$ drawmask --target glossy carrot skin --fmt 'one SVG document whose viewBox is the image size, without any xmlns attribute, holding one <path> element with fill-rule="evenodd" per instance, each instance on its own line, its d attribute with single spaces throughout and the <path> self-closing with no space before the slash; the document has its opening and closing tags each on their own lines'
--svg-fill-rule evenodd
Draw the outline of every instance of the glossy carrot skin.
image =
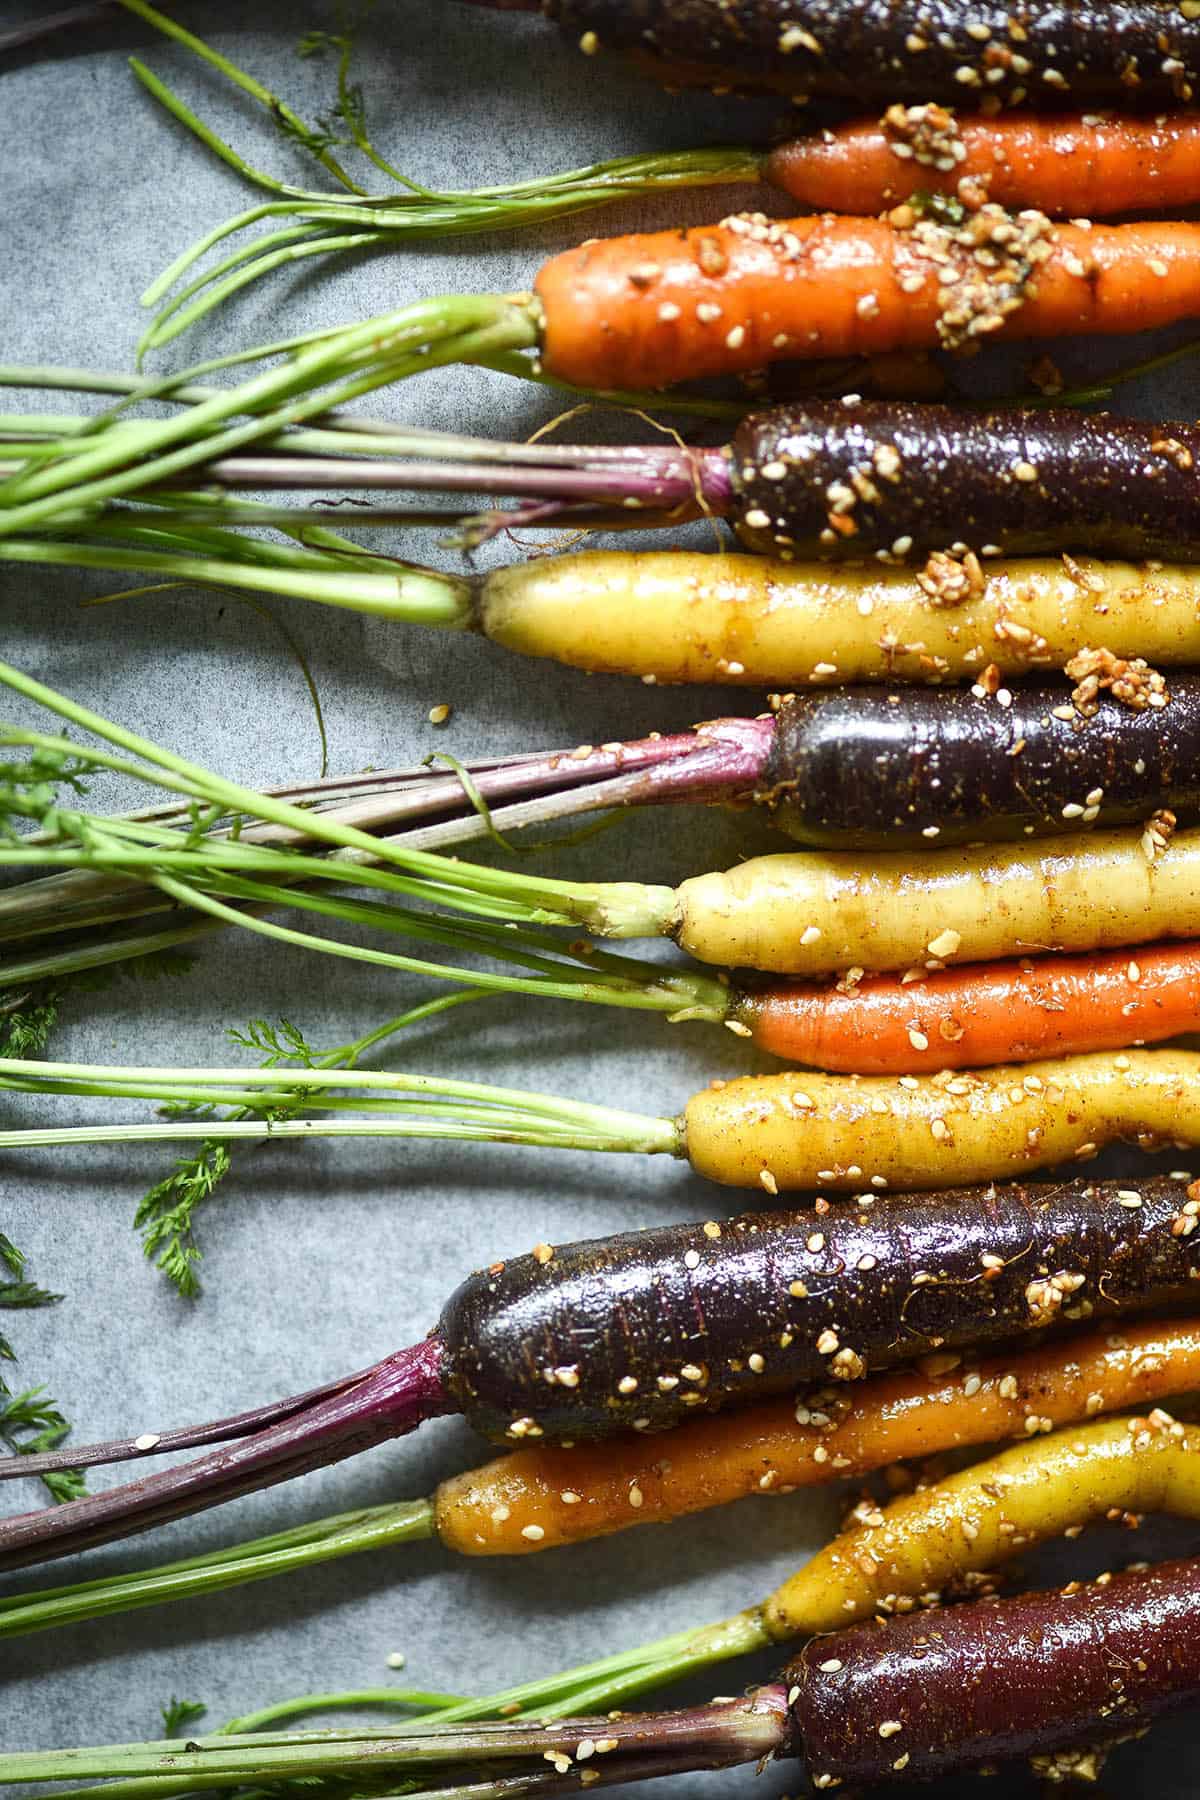
<svg viewBox="0 0 1200 1800">
<path fill-rule="evenodd" d="M 963 117 L 956 126 L 963 153 L 948 170 L 929 160 L 896 154 L 896 139 L 874 119 L 855 120 L 781 144 L 764 161 L 764 178 L 806 207 L 866 216 L 922 192 L 954 192 L 963 177 L 986 181 L 989 198 L 1010 208 L 1034 207 L 1058 218 L 1109 217 L 1128 212 L 1172 211 L 1200 202 L 1200 117 L 1186 113 L 1155 116 L 1129 114 L 1036 116 L 1022 113 L 991 118 Z"/>
<path fill-rule="evenodd" d="M 445 1546 L 468 1556 L 525 1555 L 647 1524 L 660 1523 L 752 1495 L 784 1494 L 957 1448 L 1027 1435 L 1030 1416 L 1058 1427 L 1112 1410 L 1147 1406 L 1200 1384 L 1200 1323 L 1186 1320 L 1122 1325 L 1119 1336 L 1106 1330 L 984 1359 L 936 1355 L 924 1368 L 874 1376 L 851 1387 L 825 1388 L 759 1404 L 739 1413 L 696 1418 L 651 1441 L 636 1433 L 598 1444 L 529 1447 L 442 1482 L 435 1497 L 437 1535 Z"/>
<path fill-rule="evenodd" d="M 540 0 L 545 13 L 561 22 L 588 55 L 601 49 L 624 50 L 663 82 L 778 91 L 794 98 L 816 95 L 923 101 L 935 96 L 966 104 L 1060 106 L 1071 96 L 1163 107 L 1191 103 L 1200 84 L 1200 25 L 1174 0 L 970 0 L 823 0 L 686 0 Z"/>
<path fill-rule="evenodd" d="M 786 1671 L 796 1752 L 805 1755 L 815 1787 L 896 1782 L 975 1772 L 981 1764 L 1108 1741 L 1139 1731 L 1160 1715 L 1193 1703 L 1200 1694 L 1200 1565 L 1200 1558 L 1129 1572 L 1062 1592 L 1037 1593 L 916 1614 L 815 1639 Z"/>
<path fill-rule="evenodd" d="M 748 372 L 779 360 L 867 355 L 938 346 L 945 303 L 935 264 L 913 236 L 882 219 L 821 215 L 746 227 L 745 222 L 592 241 L 545 264 L 534 285 L 544 309 L 544 362 L 553 375 L 581 386 L 647 390 L 704 378 Z M 1137 332 L 1171 324 L 1200 313 L 1200 224 L 1153 222 L 1094 227 L 1056 226 L 1053 246 L 1023 304 L 1006 319 L 1000 334 L 1012 339 Z M 901 284 L 921 276 L 921 286 L 910 292 Z"/>
<path fill-rule="evenodd" d="M 734 1016 L 750 1029 L 756 1045 L 788 1061 L 837 1072 L 901 1075 L 1122 1048 L 1167 1040 L 1200 1027 L 1200 943 L 1191 942 L 1103 954 L 1032 959 L 946 968 L 907 984 L 895 977 L 866 978 L 849 992 L 815 984 L 782 984 L 745 996 Z"/>
</svg>

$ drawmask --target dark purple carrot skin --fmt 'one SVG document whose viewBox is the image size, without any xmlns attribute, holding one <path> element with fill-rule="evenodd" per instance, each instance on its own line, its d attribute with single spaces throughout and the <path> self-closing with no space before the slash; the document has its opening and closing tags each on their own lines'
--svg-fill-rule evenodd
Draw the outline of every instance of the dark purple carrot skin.
<svg viewBox="0 0 1200 1800">
<path fill-rule="evenodd" d="M 984 100 L 1061 109 L 1064 104 L 1105 99 L 1160 107 L 1193 102 L 1200 80 L 1200 25 L 1170 0 L 971 0 L 833 0 L 719 0 L 543 0 L 543 10 L 588 48 L 627 50 L 662 65 L 663 80 L 671 81 L 676 63 L 690 76 L 705 68 L 720 87 L 767 87 L 794 96 L 824 94 L 876 102 L 947 100 L 961 106 Z"/>
<path fill-rule="evenodd" d="M 507 1443 L 539 1438 L 567 1441 L 669 1427 L 693 1413 L 763 1398 L 815 1382 L 848 1382 L 930 1352 L 1013 1342 L 1046 1327 L 1190 1305 L 1200 1292 L 1200 1233 L 1175 1234 L 1185 1190 L 1179 1181 L 1159 1177 L 1139 1184 L 1136 1209 L 1117 1182 L 959 1189 L 936 1195 L 864 1196 L 832 1208 L 760 1214 L 543 1249 L 476 1273 L 450 1297 L 435 1333 L 314 1404 L 198 1459 L 94 1496 L 0 1521 L 0 1572 L 107 1543 L 344 1459 L 455 1409 L 483 1435 Z"/>
<path fill-rule="evenodd" d="M 1193 424 L 1156 424 L 1067 409 L 977 412 L 934 405 L 866 402 L 849 409 L 839 403 L 801 403 L 752 414 L 737 427 L 730 450 L 733 493 L 730 515 L 743 541 L 758 551 L 795 558 L 895 554 L 904 561 L 956 545 L 1020 555 L 1089 551 L 1117 558 L 1191 560 L 1200 555 L 1200 429 Z"/>
<path fill-rule="evenodd" d="M 1200 1234 L 1172 1235 L 1184 1194 L 1179 1182 L 1159 1177 L 1139 1184 L 1140 1208 L 1121 1204 L 1130 1191 L 1111 1181 L 962 1189 L 934 1195 L 869 1196 L 828 1209 L 765 1213 L 557 1247 L 549 1260 L 523 1256 L 473 1275 L 450 1300 L 439 1323 L 445 1387 L 476 1431 L 505 1443 L 530 1438 L 581 1440 L 632 1429 L 661 1430 L 699 1411 L 765 1398 L 813 1381 L 848 1380 L 943 1349 L 1011 1342 L 1044 1325 L 1136 1313 L 1200 1299 Z"/>
<path fill-rule="evenodd" d="M 1200 1560 L 1191 1559 L 1068 1589 L 919 1613 L 813 1640 L 786 1670 L 796 1753 L 804 1753 L 814 1785 L 890 1783 L 972 1772 L 987 1763 L 1112 1742 L 1200 1698 Z"/>
<path fill-rule="evenodd" d="M 293 1416 L 184 1465 L 152 1474 L 111 1490 L 35 1512 L 0 1519 L 0 1572 L 73 1554 L 215 1506 L 331 1464 L 414 1430 L 421 1422 L 451 1410 L 440 1381 L 441 1348 L 434 1338 L 388 1357 L 351 1384 L 345 1384 Z"/>
<path fill-rule="evenodd" d="M 1070 700 L 1063 686 L 1013 687 L 1007 706 L 981 690 L 852 688 L 792 696 L 780 708 L 764 779 L 755 798 L 772 809 L 777 825 L 806 844 L 839 848 L 936 848 L 967 842 L 1143 824 L 1163 806 L 1184 818 L 1200 814 L 1200 676 L 1186 674 L 1171 680 L 1168 705 L 1138 712 L 1104 694 L 1093 717 L 1057 716 Z"/>
</svg>

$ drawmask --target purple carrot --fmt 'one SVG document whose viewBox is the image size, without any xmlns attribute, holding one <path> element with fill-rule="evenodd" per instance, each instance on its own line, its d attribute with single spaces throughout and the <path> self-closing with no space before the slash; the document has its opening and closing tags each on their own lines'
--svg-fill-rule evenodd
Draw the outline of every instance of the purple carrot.
<svg viewBox="0 0 1200 1800">
<path fill-rule="evenodd" d="M 297 1777 L 360 1781 L 365 1768 L 396 1786 L 411 1778 L 439 1800 L 508 1800 L 508 1796 L 577 1793 L 582 1788 L 783 1758 L 802 1759 L 814 1789 L 887 1786 L 935 1777 L 962 1777 L 1003 1762 L 1030 1758 L 1037 1773 L 1056 1781 L 1091 1768 L 1107 1748 L 1200 1701 L 1200 1559 L 1190 1559 L 1008 1599 L 989 1599 L 886 1619 L 815 1639 L 772 1681 L 739 1698 L 669 1712 L 414 1726 L 275 1736 L 216 1736 L 189 1741 L 185 1760 L 163 1743 L 0 1755 L 0 1784 L 123 1776 L 151 1796 L 244 1785 L 258 1787 Z"/>
<path fill-rule="evenodd" d="M 1082 1297 L 1052 1320 L 1062 1327 L 1081 1317 L 1126 1317 L 1194 1301 L 1199 1238 L 1175 1232 L 1181 1189 L 1167 1177 L 1142 1182 L 1136 1214 L 1120 1204 L 1120 1184 L 1078 1181 L 1040 1187 L 992 1186 L 931 1195 L 877 1195 L 868 1206 L 749 1213 L 720 1224 L 693 1223 L 538 1250 L 482 1269 L 455 1290 L 429 1338 L 342 1382 L 213 1424 L 0 1462 L 0 1480 L 216 1443 L 207 1456 L 77 1501 L 0 1520 L 0 1571 L 59 1557 L 191 1514 L 356 1454 L 446 1412 L 459 1412 L 481 1435 L 508 1445 L 577 1441 L 665 1429 L 701 1412 L 767 1399 L 812 1382 L 851 1381 L 934 1351 L 1014 1343 L 1047 1326 L 1040 1271 L 1072 1270 Z M 992 1280 L 977 1278 L 983 1256 L 999 1260 Z"/>
<path fill-rule="evenodd" d="M 462 524 L 462 541 L 475 545 L 518 523 L 561 524 L 663 526 L 704 516 L 727 519 L 748 546 L 787 559 L 873 556 L 892 563 L 922 562 L 934 552 L 976 557 L 959 572 L 964 581 L 982 581 L 978 554 L 1037 555 L 1080 550 L 1127 559 L 1200 557 L 1200 489 L 1191 474 L 1200 457 L 1200 427 L 1186 423 L 1156 424 L 1063 408 L 982 411 L 905 401 L 856 400 L 851 408 L 840 400 L 797 400 L 748 415 L 727 444 L 718 447 L 507 444 L 437 433 L 405 433 L 409 453 L 393 458 L 305 456 L 297 453 L 232 457 L 206 467 L 203 478 L 218 488 L 324 489 L 516 495 L 518 507 L 469 517 Z M 370 511 L 362 516 L 377 523 L 416 515 Z M 1035 471 L 1032 479 L 1013 480 L 1015 467 Z M 311 515 L 288 513 L 294 524 Z"/>
</svg>

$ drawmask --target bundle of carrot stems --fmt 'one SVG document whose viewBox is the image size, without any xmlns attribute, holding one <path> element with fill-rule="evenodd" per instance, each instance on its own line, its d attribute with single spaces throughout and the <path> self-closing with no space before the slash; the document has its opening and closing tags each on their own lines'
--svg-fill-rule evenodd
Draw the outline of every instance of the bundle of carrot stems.
<svg viewBox="0 0 1200 1800">
<path fill-rule="evenodd" d="M 226 1503 L 457 1411 L 502 1453 L 423 1499 L 405 1499 L 126 1573 L 5 1594 L 0 1638 L 165 1603 L 428 1537 L 465 1556 L 528 1555 L 715 1505 L 888 1470 L 889 1500 L 864 1488 L 842 1533 L 789 1582 L 732 1618 L 479 1699 L 384 1690 L 297 1699 L 232 1721 L 165 1768 L 163 1744 L 0 1756 L 0 1783 L 115 1781 L 117 1796 L 313 1783 L 329 1793 L 536 1795 L 793 1755 L 816 1787 L 907 1781 L 1028 1757 L 1045 1780 L 1094 1779 L 1107 1748 L 1200 1694 L 1200 1560 L 1146 1567 L 1016 1599 L 998 1594 L 1000 1568 L 1032 1544 L 1158 1510 L 1200 1517 L 1200 1457 L 1185 1395 L 1200 1384 L 1200 1184 L 1187 1169 L 1102 1181 L 1086 1165 L 1113 1141 L 1183 1157 L 1200 1142 L 1200 1054 L 1189 1044 L 1200 996 L 1200 430 L 1091 412 L 1127 373 L 1077 389 L 1044 357 L 1024 400 L 985 407 L 945 395 L 942 357 L 1005 340 L 1132 332 L 1200 316 L 1200 225 L 1155 217 L 1200 201 L 1200 23 L 1154 0 L 1104 7 L 987 7 L 813 4 L 804 24 L 771 0 L 558 0 L 545 6 L 590 54 L 614 46 L 661 75 L 840 97 L 848 79 L 877 109 L 776 145 L 632 158 L 473 194 L 425 190 L 381 160 L 349 105 L 351 145 L 397 184 L 371 195 L 280 98 L 143 0 L 121 2 L 282 117 L 342 192 L 296 190 L 253 168 L 139 61 L 135 74 L 186 128 L 273 197 L 211 232 L 150 288 L 149 355 L 278 264 L 416 237 L 509 228 L 672 187 L 762 181 L 821 211 L 791 220 L 741 211 L 712 226 L 590 242 L 551 260 L 524 294 L 448 297 L 164 375 L 2 367 L 0 385 L 104 396 L 104 411 L 0 416 L 0 561 L 129 571 L 483 634 L 503 648 L 646 683 L 713 682 L 770 691 L 768 707 L 672 733 L 258 791 L 223 778 L 4 663 L 0 682 L 40 724 L 0 724 L 0 865 L 24 876 L 0 893 L 0 987 L 14 1011 L 45 986 L 239 932 L 437 983 L 431 997 L 325 1052 L 273 1043 L 265 1067 L 155 1068 L 0 1056 L 0 1090 L 119 1104 L 115 1120 L 5 1128 L 5 1149 L 162 1139 L 225 1157 L 238 1142 L 317 1135 L 451 1140 L 680 1157 L 712 1182 L 752 1190 L 754 1211 L 582 1244 L 547 1245 L 466 1278 L 426 1339 L 368 1369 L 242 1415 L 0 1462 L 0 1479 L 196 1449 L 200 1456 L 54 1509 L 0 1518 L 0 1569 L 22 1569 Z M 363 1062 L 436 1012 L 499 993 L 628 1008 L 725 1029 L 792 1067 L 713 1082 L 668 1118 Z M 463 857 L 459 845 L 589 813 L 668 803 L 752 809 L 794 845 L 668 886 L 563 880 Z M 460 361 L 710 422 L 702 442 L 503 444 L 364 418 L 352 403 L 426 369 Z M 740 548 L 583 551 L 453 575 L 363 547 L 348 529 L 440 525 L 469 549 L 512 525 L 645 528 L 729 523 Z M 774 1683 L 676 1714 L 613 1711 L 661 1684 L 792 1638 L 809 1639 Z M 345 1703 L 417 1712 L 381 1728 L 289 1733 L 287 1719 Z M 149 1245 L 180 1287 L 195 1283 L 190 1211 Z M 86 783 L 112 774 L 146 791 L 147 807 L 118 817 L 89 808 Z M 813 364 L 808 390 L 765 404 L 763 369 Z M 675 959 L 613 953 L 608 939 L 671 940 Z M 953 1472 L 921 1459 L 1019 1440 Z M 270 224 L 198 276 L 191 269 L 230 234 Z M 337 516 L 327 497 L 404 495 Z M 730 376 L 751 387 L 677 391 Z"/>
</svg>

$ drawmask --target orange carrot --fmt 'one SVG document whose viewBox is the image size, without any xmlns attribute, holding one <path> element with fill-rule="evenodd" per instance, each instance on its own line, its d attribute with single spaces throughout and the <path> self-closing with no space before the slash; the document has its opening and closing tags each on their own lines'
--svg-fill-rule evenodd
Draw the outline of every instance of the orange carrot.
<svg viewBox="0 0 1200 1800">
<path fill-rule="evenodd" d="M 1200 1325 L 1183 1320 L 1132 1326 L 974 1362 L 951 1353 L 926 1358 L 924 1367 L 876 1377 L 847 1389 L 760 1404 L 745 1412 L 696 1419 L 654 1439 L 639 1435 L 571 1448 L 525 1447 L 442 1483 L 435 1496 L 437 1534 L 446 1547 L 467 1555 L 522 1555 L 708 1509 L 753 1494 L 766 1495 L 864 1474 L 885 1465 L 1011 1436 L 1027 1437 L 1033 1418 L 1042 1430 L 1129 1406 L 1143 1406 L 1200 1383 Z"/>
<path fill-rule="evenodd" d="M 781 222 L 744 214 L 710 227 L 597 240 L 550 260 L 537 276 L 545 367 L 558 377 L 581 386 L 624 389 L 665 388 L 679 382 L 748 371 L 781 359 L 848 356 L 971 343 L 996 331 L 1015 339 L 1139 332 L 1200 314 L 1200 224 L 1149 221 L 1112 226 L 1051 225 L 1041 214 L 1013 219 L 1000 208 L 985 207 L 954 229 L 921 219 L 909 230 L 882 219 L 820 215 Z"/>
<path fill-rule="evenodd" d="M 907 983 L 892 975 L 868 979 L 847 990 L 810 983 L 783 983 L 748 995 L 739 1002 L 736 1015 L 759 1047 L 790 1061 L 829 1070 L 868 1074 L 917 1073 L 946 1068 L 977 1067 L 1164 1041 L 1200 1026 L 1200 942 L 1087 955 L 947 967 Z"/>
<path fill-rule="evenodd" d="M 1010 207 L 1036 207 L 1053 216 L 1076 218 L 1174 209 L 1200 203 L 1200 116 L 1195 114 L 1038 117 L 1024 114 L 956 119 L 947 109 L 891 107 L 883 123 L 859 119 L 782 144 L 764 161 L 764 177 L 804 205 L 847 214 L 869 214 L 925 190 L 954 193 L 964 178 L 985 183 L 988 199 Z"/>
</svg>

